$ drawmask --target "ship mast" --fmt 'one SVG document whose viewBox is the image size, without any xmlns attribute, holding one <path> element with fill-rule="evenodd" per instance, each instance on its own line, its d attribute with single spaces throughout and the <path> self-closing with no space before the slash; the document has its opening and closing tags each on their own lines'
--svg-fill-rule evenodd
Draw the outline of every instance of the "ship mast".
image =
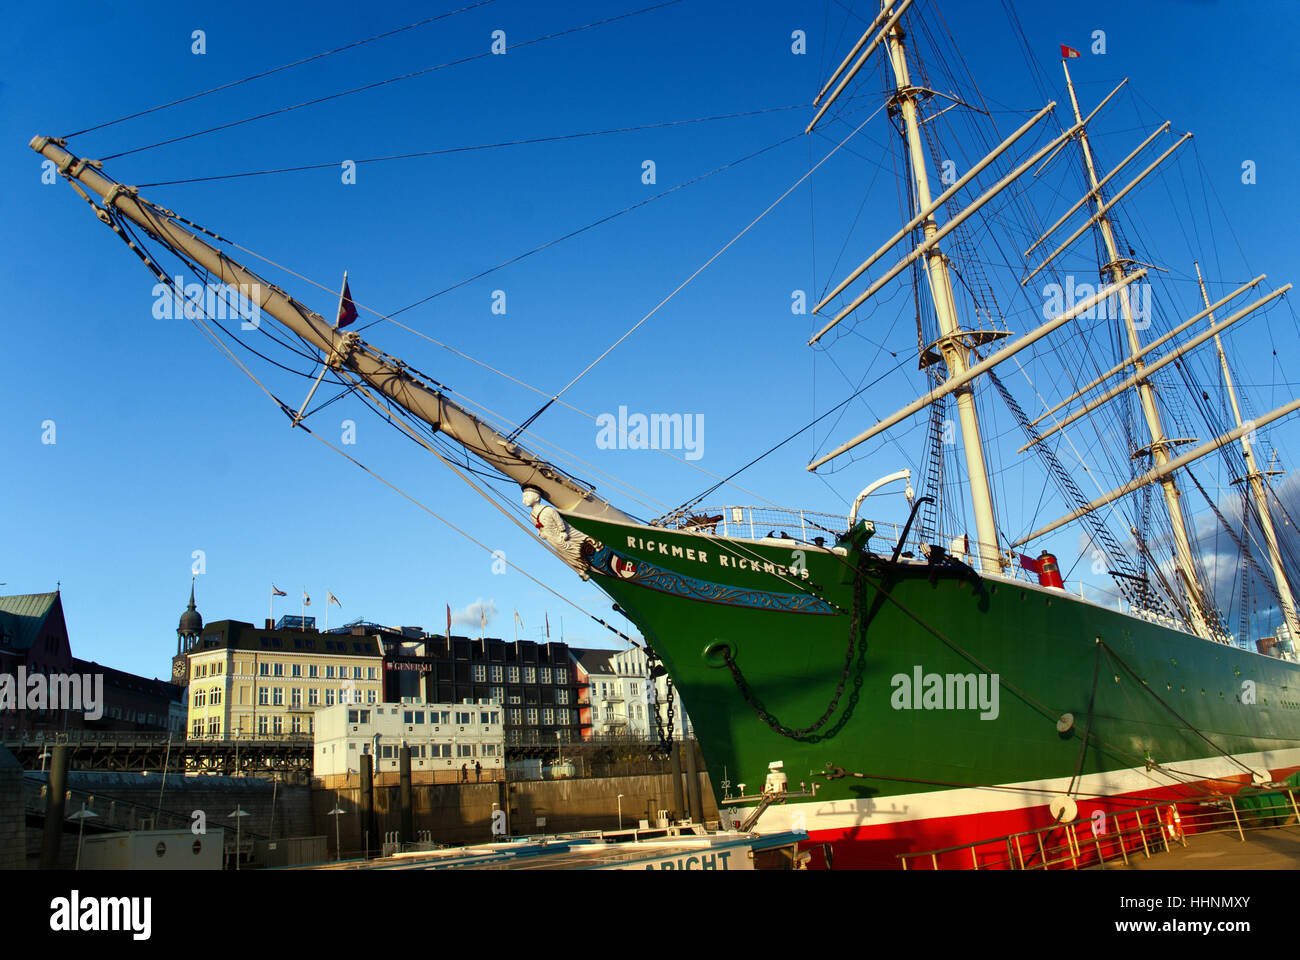
<svg viewBox="0 0 1300 960">
<path fill-rule="evenodd" d="M 1187 606 L 1193 631 L 1203 637 L 1210 637 L 1212 633 L 1205 614 L 1210 608 L 1205 599 L 1205 593 L 1195 573 L 1192 550 L 1180 501 L 1180 494 L 1172 473 L 1159 480 L 1172 526 L 1175 565 L 1188 601 Z M 1097 209 L 1096 221 L 1100 230 L 1109 260 L 1102 267 L 1116 283 L 1125 278 L 1127 261 L 1119 257 L 1113 229 L 1101 191 L 1086 130 L 1081 128 L 1077 136 L 1089 179 L 1091 194 Z M 1149 450 L 1155 469 L 1162 467 L 1170 460 L 1169 451 L 1172 442 L 1164 435 L 1152 382 L 1142 377 L 1145 364 L 1139 359 L 1134 362 L 1137 390 L 1150 438 Z M 1131 355 L 1136 357 L 1142 352 L 1127 287 L 1119 290 L 1119 302 Z M 1077 121 L 1083 120 L 1067 64 L 1062 61 L 1072 106 Z"/>
<path fill-rule="evenodd" d="M 1002 565 L 991 490 L 974 399 L 973 385 L 968 383 L 955 391 L 964 453 L 977 531 L 977 550 L 981 570 L 988 575 L 1000 573 Z M 970 365 L 971 350 L 958 318 L 947 258 L 934 243 L 924 256 L 925 270 L 941 334 L 937 344 L 946 364 L 949 378 L 962 378 Z M 911 84 L 901 29 L 895 22 L 888 34 L 887 48 L 896 83 L 895 103 L 901 112 L 918 207 L 923 211 L 931 206 L 930 186 L 918 122 L 918 102 L 921 91 Z M 922 223 L 926 241 L 933 240 L 939 229 L 932 212 Z"/>
<path fill-rule="evenodd" d="M 1257 465 L 1249 433 L 1244 433 L 1240 439 L 1247 472 L 1244 480 L 1248 482 L 1255 501 L 1284 620 L 1292 638 L 1300 638 L 1300 626 L 1291 589 L 1283 568 L 1279 543 L 1268 504 L 1266 476 L 1280 471 L 1261 471 Z M 1229 399 L 1238 429 L 1244 426 L 1237 396 L 1221 340 L 1217 331 L 1214 314 L 1210 311 L 1209 316 L 1211 329 L 1215 329 L 1214 339 Z M 1200 290 L 1208 311 L 1210 304 L 1198 261 L 1195 265 Z"/>
<path fill-rule="evenodd" d="M 234 287 L 258 307 L 325 353 L 327 366 L 365 381 L 371 387 L 445 435 L 503 475 L 523 486 L 533 486 L 559 510 L 600 519 L 634 522 L 632 518 L 557 467 L 526 450 L 407 370 L 404 364 L 361 340 L 356 334 L 338 330 L 317 313 L 177 224 L 168 213 L 140 197 L 136 188 L 118 183 L 100 174 L 100 162 L 77 158 L 64 149 L 64 140 L 38 136 L 30 142 L 32 149 L 55 163 L 60 172 L 79 190 L 83 186 L 103 200 L 103 208 L 95 207 L 101 220 L 109 224 L 111 214 L 129 219 L 156 240 L 196 264 L 223 283 Z"/>
</svg>

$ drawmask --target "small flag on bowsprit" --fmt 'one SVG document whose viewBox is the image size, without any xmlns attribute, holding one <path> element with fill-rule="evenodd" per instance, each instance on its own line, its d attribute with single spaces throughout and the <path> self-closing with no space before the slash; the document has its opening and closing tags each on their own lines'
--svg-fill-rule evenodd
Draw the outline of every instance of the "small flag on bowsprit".
<svg viewBox="0 0 1300 960">
<path fill-rule="evenodd" d="M 1081 58 L 1081 53 L 1073 48 L 1062 44 L 1060 48 L 1061 50 L 1061 56 L 1063 60 L 1066 59 Z"/>
<path fill-rule="evenodd" d="M 346 271 L 345 271 L 336 324 L 336 328 L 343 328 L 356 320 L 358 315 L 355 305 L 351 297 Z"/>
</svg>

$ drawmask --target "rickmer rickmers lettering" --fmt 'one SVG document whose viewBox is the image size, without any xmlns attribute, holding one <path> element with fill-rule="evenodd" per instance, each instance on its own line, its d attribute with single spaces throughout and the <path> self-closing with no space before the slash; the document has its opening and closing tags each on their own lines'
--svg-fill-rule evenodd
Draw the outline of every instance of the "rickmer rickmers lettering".
<svg viewBox="0 0 1300 960">
<path fill-rule="evenodd" d="M 1178 807 L 1294 777 L 1300 769 L 1300 623 L 1273 514 L 1283 512 L 1271 480 L 1281 467 L 1257 456 L 1263 430 L 1300 409 L 1300 398 L 1246 421 L 1221 333 L 1289 292 L 1287 283 L 1244 304 L 1264 275 L 1212 298 L 1196 264 L 1162 263 L 1134 217 L 1115 222 L 1111 209 L 1189 140 L 1163 123 L 1110 171 L 1099 170 L 1092 121 L 1127 81 L 1084 112 L 1064 59 L 1062 104 L 1016 103 L 1011 124 L 982 109 L 983 94 L 945 51 L 923 70 L 912 37 L 932 48 L 948 35 L 920 21 L 932 5 L 886 0 L 817 98 L 805 133 L 845 119 L 831 107 L 888 87 L 877 131 L 897 154 L 872 166 L 901 172 L 886 192 L 902 199 L 900 228 L 814 306 L 814 345 L 838 326 L 870 320 L 870 343 L 898 319 L 904 351 L 877 350 L 878 363 L 918 373 L 918 397 L 807 464 L 812 471 L 905 424 L 908 431 L 862 457 L 869 479 L 888 469 L 906 437 L 919 437 L 917 497 L 910 469 L 888 474 L 863 489 L 846 516 L 691 502 L 648 523 L 630 515 L 573 476 L 454 402 L 439 385 L 300 303 L 229 256 L 217 234 L 194 235 L 183 220 L 45 136 L 30 144 L 86 196 L 103 202 L 96 215 L 130 243 L 161 244 L 220 283 L 258 291 L 259 317 L 302 338 L 348 386 L 376 403 L 395 403 L 519 486 L 531 530 L 557 559 L 604 591 L 639 629 L 688 704 L 714 790 L 729 818 L 764 834 L 806 829 L 814 865 L 898 868 L 900 856 L 1072 821 L 1116 825 L 1131 808 L 1167 801 L 1167 816 L 1153 825 L 1171 837 L 1181 830 Z M 1247 618 L 1234 639 L 1199 558 L 1188 489 L 1217 489 L 1194 474 L 1210 462 L 1250 504 L 1247 536 L 1210 501 L 1236 567 L 1277 627 L 1267 638 Z M 906 479 L 907 521 L 890 535 L 857 512 L 879 488 Z M 1095 564 L 1091 598 L 1046 548 L 1057 535 Z M 609 433 L 633 422 L 623 407 L 603 422 L 602 450 L 644 447 Z M 996 290 L 987 275 L 1006 271 L 1012 247 L 1025 260 L 1001 278 L 1034 309 Z M 1028 413 L 1009 387 L 1043 368 L 1050 376 L 1030 388 Z M 1091 264 L 1078 279 L 1060 273 L 1065 252 Z M 788 315 L 770 329 L 776 351 L 790 347 Z M 892 406 L 895 386 L 880 385 L 863 396 Z M 942 158 L 971 155 L 970 143 L 983 157 L 961 171 Z M 1121 486 L 1087 499 L 1103 476 L 1123 477 Z M 1105 469 L 1066 467 L 1057 448 Z M 141 259 L 163 285 L 172 282 L 153 259 Z M 897 280 L 907 297 L 874 297 Z M 702 454 L 702 422 L 686 459 Z M 1080 197 L 1071 209 L 1056 210 L 1068 192 Z M 732 783 L 765 783 L 733 796 Z M 1040 511 L 1065 511 L 1042 526 Z"/>
</svg>

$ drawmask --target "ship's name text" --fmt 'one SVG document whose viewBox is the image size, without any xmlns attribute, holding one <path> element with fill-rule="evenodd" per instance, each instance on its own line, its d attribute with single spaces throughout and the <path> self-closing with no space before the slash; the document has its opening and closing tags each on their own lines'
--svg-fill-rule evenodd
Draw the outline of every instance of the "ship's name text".
<svg viewBox="0 0 1300 960">
<path fill-rule="evenodd" d="M 720 552 L 715 554 L 716 564 L 721 567 L 767 573 L 784 578 L 796 577 L 807 580 L 810 575 L 806 567 L 792 568 L 785 565 L 755 557 L 739 557 Z M 702 550 L 631 536 L 627 536 L 627 548 L 669 557 L 682 558 L 699 563 L 710 564 L 709 551 Z"/>
</svg>

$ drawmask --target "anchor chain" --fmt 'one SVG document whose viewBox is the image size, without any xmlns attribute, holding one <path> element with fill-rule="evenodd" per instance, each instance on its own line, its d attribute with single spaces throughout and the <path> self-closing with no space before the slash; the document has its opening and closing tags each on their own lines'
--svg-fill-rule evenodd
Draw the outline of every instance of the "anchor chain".
<svg viewBox="0 0 1300 960">
<path fill-rule="evenodd" d="M 661 751 L 667 753 L 671 748 L 673 741 L 675 707 L 673 683 L 665 668 L 667 720 L 666 726 L 659 709 L 657 684 L 656 667 L 661 667 L 661 661 L 651 645 L 647 642 L 645 648 L 647 663 L 649 706 L 654 716 L 656 733 Z"/>
<path fill-rule="evenodd" d="M 749 685 L 733 657 L 730 646 L 722 645 L 722 655 L 736 685 L 746 702 L 760 719 L 773 731 L 784 737 L 805 742 L 817 742 L 834 736 L 843 726 L 856 707 L 864 680 L 865 662 L 865 643 L 860 648 L 860 612 L 862 596 L 862 570 L 863 560 L 859 560 L 853 582 L 853 599 L 850 621 L 849 641 L 842 671 L 833 695 L 823 714 L 806 728 L 789 728 L 769 712 L 761 700 Z M 829 730 L 819 733 L 834 713 L 844 692 L 851 672 L 854 672 L 853 685 L 846 710 Z M 857 668 L 853 671 L 856 650 Z"/>
</svg>

